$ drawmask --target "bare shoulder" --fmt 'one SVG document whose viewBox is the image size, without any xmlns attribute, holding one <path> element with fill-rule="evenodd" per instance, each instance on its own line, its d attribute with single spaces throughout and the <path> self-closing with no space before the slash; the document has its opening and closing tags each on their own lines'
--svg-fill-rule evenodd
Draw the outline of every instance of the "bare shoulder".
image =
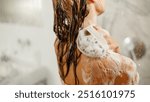
<svg viewBox="0 0 150 102">
<path fill-rule="evenodd" d="M 137 70 L 137 66 L 135 62 L 129 58 L 124 56 L 121 56 L 121 62 L 120 66 L 121 70 L 120 69 L 120 74 L 118 74 L 115 80 L 115 84 L 127 84 L 132 85 L 140 83 L 139 82 L 139 75 Z"/>
</svg>

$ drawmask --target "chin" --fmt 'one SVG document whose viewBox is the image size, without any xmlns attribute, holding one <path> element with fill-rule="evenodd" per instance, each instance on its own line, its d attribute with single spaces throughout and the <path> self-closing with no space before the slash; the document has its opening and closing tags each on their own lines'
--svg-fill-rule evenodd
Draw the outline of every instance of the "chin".
<svg viewBox="0 0 150 102">
<path fill-rule="evenodd" d="M 104 8 L 96 11 L 99 12 L 96 14 L 100 15 L 105 12 L 105 9 Z"/>
</svg>

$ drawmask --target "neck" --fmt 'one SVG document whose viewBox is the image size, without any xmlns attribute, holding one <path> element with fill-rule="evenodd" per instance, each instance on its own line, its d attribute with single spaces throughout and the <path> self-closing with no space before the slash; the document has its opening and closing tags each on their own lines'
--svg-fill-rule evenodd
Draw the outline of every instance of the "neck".
<svg viewBox="0 0 150 102">
<path fill-rule="evenodd" d="M 97 13 L 95 9 L 95 6 L 92 4 L 90 4 L 89 7 L 90 11 L 89 9 L 89 14 L 87 16 L 84 20 L 83 24 L 83 28 L 84 28 L 90 25 L 97 25 Z"/>
</svg>

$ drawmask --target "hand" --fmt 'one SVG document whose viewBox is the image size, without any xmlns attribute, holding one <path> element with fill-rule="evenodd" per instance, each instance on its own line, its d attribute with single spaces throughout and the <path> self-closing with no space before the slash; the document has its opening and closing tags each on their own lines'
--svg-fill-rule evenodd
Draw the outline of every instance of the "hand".
<svg viewBox="0 0 150 102">
<path fill-rule="evenodd" d="M 107 44 L 108 44 L 110 49 L 115 52 L 118 53 L 120 52 L 119 46 L 118 45 L 113 39 L 110 35 L 108 31 L 105 30 L 98 26 L 93 27 L 99 32 L 103 32 L 104 36 L 105 40 L 106 38 Z"/>
<path fill-rule="evenodd" d="M 117 43 L 114 41 L 110 35 L 108 36 L 109 35 L 105 35 L 104 37 L 106 40 L 108 44 L 110 49 L 117 53 L 121 52 L 119 51 L 119 47 Z"/>
</svg>

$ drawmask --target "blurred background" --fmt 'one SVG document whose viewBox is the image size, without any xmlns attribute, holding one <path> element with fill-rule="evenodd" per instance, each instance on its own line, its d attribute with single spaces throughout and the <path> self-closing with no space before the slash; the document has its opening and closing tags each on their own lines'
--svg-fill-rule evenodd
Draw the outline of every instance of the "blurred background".
<svg viewBox="0 0 150 102">
<path fill-rule="evenodd" d="M 0 0 L 0 84 L 20 84 L 24 85 L 25 84 L 50 84 L 52 85 L 61 84 L 60 79 L 58 73 L 58 69 L 53 45 L 55 39 L 55 35 L 53 31 L 53 11 L 52 0 Z M 140 74 L 140 84 L 150 84 L 150 73 L 149 75 L 150 69 L 149 70 L 150 62 L 150 41 L 149 43 L 150 35 L 150 10 L 149 3 L 150 5 L 150 0 L 115 0 L 106 0 L 106 9 L 105 13 L 99 16 L 98 23 L 105 29 L 109 31 L 112 36 L 118 43 L 121 49 L 121 53 L 132 58 L 136 62 L 138 66 L 138 70 Z"/>
<path fill-rule="evenodd" d="M 53 10 L 52 1 L 50 0 L 0 0 L 0 84 L 60 84 L 57 65 L 56 63 L 56 59 L 53 47 L 54 39 L 55 39 L 55 35 L 53 32 Z"/>
</svg>

